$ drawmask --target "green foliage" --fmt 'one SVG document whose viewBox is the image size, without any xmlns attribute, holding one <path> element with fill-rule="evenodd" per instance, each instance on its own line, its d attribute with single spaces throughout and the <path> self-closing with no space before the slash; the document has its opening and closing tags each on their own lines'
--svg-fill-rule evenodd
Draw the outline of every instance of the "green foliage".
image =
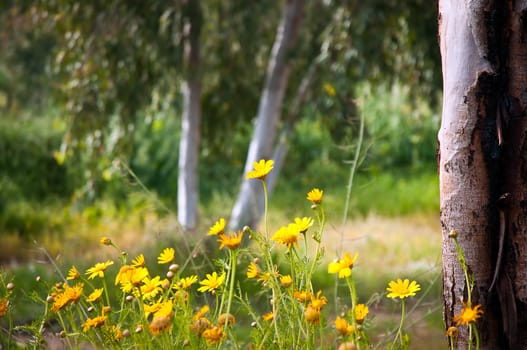
<svg viewBox="0 0 527 350">
<path fill-rule="evenodd" d="M 5 205 L 12 199 L 11 195 L 32 199 L 43 200 L 50 197 L 68 197 L 78 184 L 70 167 L 58 165 L 53 155 L 60 146 L 62 133 L 58 130 L 54 130 L 51 121 L 45 118 L 17 119 L 8 118 L 0 120 L 0 185 L 2 189 L 0 193 L 0 207 Z"/>
</svg>

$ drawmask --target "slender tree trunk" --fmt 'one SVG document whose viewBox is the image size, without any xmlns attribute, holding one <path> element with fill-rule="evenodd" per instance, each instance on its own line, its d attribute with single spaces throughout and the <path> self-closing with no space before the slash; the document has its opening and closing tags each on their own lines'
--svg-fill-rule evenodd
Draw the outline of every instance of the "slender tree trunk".
<svg viewBox="0 0 527 350">
<path fill-rule="evenodd" d="M 244 176 L 240 192 L 231 214 L 230 228 L 234 230 L 238 229 L 245 225 L 255 226 L 263 207 L 263 199 L 261 185 L 257 181 L 245 179 L 245 174 L 252 169 L 254 162 L 264 158 L 270 160 L 275 140 L 277 127 L 289 76 L 290 68 L 287 55 L 295 44 L 297 39 L 304 6 L 304 0 L 286 0 L 282 18 L 280 23 L 268 66 L 266 81 L 261 96 L 253 135 L 250 145 L 244 169 Z"/>
<path fill-rule="evenodd" d="M 201 97 L 200 46 L 199 39 L 202 21 L 199 1 L 189 1 L 185 6 L 186 13 L 184 27 L 185 40 L 184 51 L 185 78 L 181 84 L 183 99 L 182 132 L 179 146 L 178 199 L 178 220 L 184 229 L 190 230 L 196 227 L 198 215 L 197 210 L 199 199 L 199 188 L 198 165 L 200 137 L 201 109 Z"/>
<path fill-rule="evenodd" d="M 444 84 L 442 124 L 439 134 L 439 158 L 441 217 L 443 236 L 443 297 L 445 324 L 452 327 L 454 316 L 461 312 L 462 302 L 467 300 L 468 287 L 456 253 L 454 242 L 448 235 L 451 230 L 456 229 L 470 271 L 474 276 L 474 289 L 472 295 L 472 305 L 481 304 L 485 313 L 478 322 L 481 349 L 527 349 L 527 205 L 527 122 L 525 118 L 527 107 L 527 54 L 525 43 L 525 1 L 439 0 L 439 30 Z M 456 349 L 466 349 L 468 344 L 468 326 L 459 326 L 460 335 L 455 341 Z"/>
</svg>

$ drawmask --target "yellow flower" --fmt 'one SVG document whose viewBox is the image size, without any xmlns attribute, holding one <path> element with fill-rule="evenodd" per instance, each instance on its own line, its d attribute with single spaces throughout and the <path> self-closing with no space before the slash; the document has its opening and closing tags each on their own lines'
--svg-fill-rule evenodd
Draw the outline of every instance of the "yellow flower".
<svg viewBox="0 0 527 350">
<path fill-rule="evenodd" d="M 96 289 L 88 296 L 87 301 L 90 302 L 97 302 L 101 297 L 103 292 L 103 288 L 98 288 L 100 289 Z"/>
<path fill-rule="evenodd" d="M 320 204 L 322 201 L 323 193 L 324 192 L 317 188 L 313 188 L 307 195 L 307 199 L 313 203 L 314 204 Z"/>
<path fill-rule="evenodd" d="M 286 245 L 290 248 L 293 245 L 297 244 L 300 232 L 298 229 L 297 225 L 293 224 L 289 224 L 288 226 L 284 226 L 278 229 L 270 239 L 276 241 L 279 243 Z"/>
<path fill-rule="evenodd" d="M 262 319 L 266 321 L 269 321 L 274 319 L 274 314 L 273 312 L 269 312 L 267 313 L 263 315 L 262 314 Z"/>
<path fill-rule="evenodd" d="M 125 265 L 121 267 L 121 268 L 115 279 L 115 284 L 121 284 L 121 290 L 126 293 L 132 291 L 134 287 L 139 287 L 144 279 L 146 279 L 149 275 L 147 268 L 143 267 L 136 267 L 129 265 Z"/>
<path fill-rule="evenodd" d="M 199 310 L 193 315 L 193 319 L 194 321 L 198 320 L 204 316 L 209 310 L 209 306 L 208 305 L 204 305 L 204 306 L 199 309 L 201 310 Z"/>
<path fill-rule="evenodd" d="M 76 303 L 81 297 L 84 285 L 83 283 L 79 283 L 72 287 L 63 282 L 61 289 L 57 288 L 51 295 L 53 296 L 54 300 L 54 304 L 51 309 L 56 312 L 60 311 L 61 309 L 70 304 Z"/>
<path fill-rule="evenodd" d="M 247 175 L 247 179 L 259 179 L 264 180 L 267 174 L 271 173 L 270 172 L 273 168 L 274 161 L 272 160 L 265 160 L 263 159 L 258 162 L 254 162 L 253 164 L 254 170 L 248 172 Z"/>
<path fill-rule="evenodd" d="M 145 313 L 145 317 L 148 318 L 150 314 L 152 314 L 156 313 L 160 309 L 162 305 L 160 302 L 157 302 L 150 305 L 148 304 L 143 304 L 143 309 Z"/>
<path fill-rule="evenodd" d="M 320 318 L 320 309 L 315 308 L 311 305 L 309 305 L 304 309 L 305 320 L 309 323 L 313 325 L 315 325 L 319 324 Z"/>
<path fill-rule="evenodd" d="M 88 318 L 84 324 L 83 327 L 83 332 L 87 332 L 89 329 L 93 328 L 97 328 L 103 325 L 107 318 L 107 316 L 103 315 L 92 318 Z"/>
<path fill-rule="evenodd" d="M 320 310 L 327 302 L 327 298 L 323 296 L 321 296 L 322 292 L 323 291 L 318 291 L 316 297 L 315 297 L 311 295 L 310 300 L 311 300 L 310 305 L 312 307 L 315 309 Z"/>
<path fill-rule="evenodd" d="M 483 313 L 482 306 L 478 304 L 473 309 L 470 305 L 463 303 L 463 309 L 462 309 L 460 314 L 454 316 L 454 322 L 456 322 L 456 326 L 465 325 L 476 322 L 477 319 L 480 318 Z"/>
<path fill-rule="evenodd" d="M 351 325 L 344 319 L 340 317 L 337 317 L 334 322 L 336 330 L 337 330 L 338 334 L 342 336 L 347 336 L 354 332 L 354 327 Z"/>
<path fill-rule="evenodd" d="M 196 275 L 192 275 L 192 276 L 181 278 L 177 284 L 176 283 L 176 288 L 181 289 L 189 289 L 196 281 L 197 283 L 198 276 Z"/>
<path fill-rule="evenodd" d="M 280 282 L 283 287 L 287 288 L 291 286 L 293 281 L 291 275 L 285 275 L 280 277 Z"/>
<path fill-rule="evenodd" d="M 306 301 L 311 299 L 312 298 L 312 294 L 311 293 L 304 290 L 305 291 L 295 291 L 293 294 L 294 297 L 301 302 L 306 302 Z"/>
<path fill-rule="evenodd" d="M 229 326 L 235 323 L 235 317 L 231 314 L 223 313 L 218 317 L 218 321 L 217 322 L 219 327 L 221 327 L 225 326 L 226 321 L 227 322 Z"/>
<path fill-rule="evenodd" d="M 225 227 L 225 220 L 224 218 L 220 218 L 219 220 L 215 222 L 215 223 L 209 230 L 208 235 L 218 235 L 223 234 Z"/>
<path fill-rule="evenodd" d="M 345 278 L 350 276 L 353 265 L 357 259 L 359 253 L 356 253 L 352 259 L 351 255 L 347 252 L 344 257 L 341 259 L 331 263 L 328 266 L 328 273 L 333 274 L 338 273 L 338 278 Z"/>
<path fill-rule="evenodd" d="M 158 264 L 167 264 L 173 262 L 175 255 L 175 250 L 172 248 L 165 248 L 158 258 Z"/>
<path fill-rule="evenodd" d="M 314 222 L 312 218 L 304 217 L 302 218 L 295 218 L 294 220 L 298 230 L 300 233 L 304 233 L 312 226 Z"/>
<path fill-rule="evenodd" d="M 410 282 L 408 279 L 402 280 L 398 277 L 397 281 L 390 281 L 387 289 L 390 293 L 386 296 L 393 299 L 398 298 L 403 299 L 410 296 L 415 296 L 416 292 L 421 289 L 419 284 L 415 281 Z"/>
<path fill-rule="evenodd" d="M 161 286 L 163 282 L 164 281 L 161 281 L 159 276 L 154 277 L 156 278 L 151 279 L 147 277 L 143 280 L 143 284 L 140 289 L 141 290 L 142 298 L 145 299 L 151 299 L 157 296 L 157 294 L 163 290 Z"/>
<path fill-rule="evenodd" d="M 220 235 L 220 239 L 217 241 L 221 243 L 219 249 L 224 249 L 222 248 L 227 247 L 232 250 L 237 248 L 241 243 L 243 232 L 241 231 L 240 230 L 237 236 L 234 232 L 230 232 L 229 236 L 222 234 Z"/>
<path fill-rule="evenodd" d="M 336 95 L 336 91 L 332 84 L 326 82 L 326 83 L 323 84 L 323 88 L 326 93 L 330 96 L 332 97 Z"/>
<path fill-rule="evenodd" d="M 112 242 L 110 238 L 106 237 L 103 237 L 100 239 L 100 243 L 108 246 L 112 244 Z"/>
<path fill-rule="evenodd" d="M 75 266 L 72 266 L 69 271 L 66 279 L 69 280 L 75 280 L 79 278 L 80 278 L 81 274 L 80 273 Z"/>
<path fill-rule="evenodd" d="M 257 277 L 259 273 L 257 265 L 253 262 L 251 262 L 248 267 L 246 275 L 247 275 L 247 278 L 252 279 L 256 278 Z"/>
<path fill-rule="evenodd" d="M 219 275 L 215 272 L 211 273 L 213 274 L 207 274 L 205 279 L 199 282 L 202 286 L 203 287 L 198 288 L 198 291 L 203 292 L 212 291 L 210 292 L 214 291 L 220 287 L 223 283 L 226 277 L 225 273 L 221 273 L 223 274 Z"/>
<path fill-rule="evenodd" d="M 0 317 L 5 316 L 7 314 L 8 308 L 9 302 L 8 304 L 8 299 L 9 298 L 5 297 L 0 301 Z"/>
<path fill-rule="evenodd" d="M 144 267 L 145 265 L 145 258 L 143 254 L 141 254 L 136 257 L 136 258 L 132 260 L 132 265 L 137 268 L 140 267 Z"/>
<path fill-rule="evenodd" d="M 103 263 L 96 263 L 95 267 L 89 268 L 86 272 L 87 275 L 88 273 L 88 279 L 93 279 L 96 277 L 104 278 L 104 271 L 110 266 L 114 264 L 114 262 L 109 260 Z"/>
<path fill-rule="evenodd" d="M 201 336 L 206 339 L 211 344 L 215 344 L 219 342 L 225 337 L 225 332 L 224 334 L 223 328 L 218 327 L 214 327 L 204 331 Z"/>
<path fill-rule="evenodd" d="M 367 315 L 369 311 L 369 307 L 363 304 L 357 304 L 355 308 L 355 318 L 357 322 L 357 323 L 362 324 Z"/>
</svg>

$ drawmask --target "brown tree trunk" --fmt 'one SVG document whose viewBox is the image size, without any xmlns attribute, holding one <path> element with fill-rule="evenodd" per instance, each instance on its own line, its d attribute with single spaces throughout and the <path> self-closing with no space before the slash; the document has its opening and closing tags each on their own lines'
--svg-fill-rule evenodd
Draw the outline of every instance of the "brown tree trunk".
<svg viewBox="0 0 527 350">
<path fill-rule="evenodd" d="M 467 300 L 468 287 L 456 253 L 454 242 L 448 235 L 451 230 L 457 230 L 459 241 L 464 251 L 469 269 L 474 276 L 473 305 L 481 304 L 485 313 L 477 323 L 481 340 L 481 349 L 527 349 L 527 343 L 527 275 L 527 152 L 525 111 L 527 106 L 527 51 L 525 45 L 525 2 L 478 0 L 439 0 L 439 32 L 444 84 L 442 125 L 439 134 L 439 158 L 441 217 L 443 236 L 443 297 L 445 324 L 452 327 L 454 315 L 461 313 L 462 302 Z M 456 349 L 466 349 L 468 342 L 467 326 L 459 326 L 460 335 L 456 340 Z"/>
</svg>

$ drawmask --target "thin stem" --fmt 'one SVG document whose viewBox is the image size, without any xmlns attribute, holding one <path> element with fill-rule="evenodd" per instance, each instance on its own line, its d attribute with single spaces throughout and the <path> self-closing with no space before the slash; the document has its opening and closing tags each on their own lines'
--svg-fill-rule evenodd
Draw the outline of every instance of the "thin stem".
<svg viewBox="0 0 527 350">
<path fill-rule="evenodd" d="M 229 325 L 230 316 L 230 312 L 232 300 L 234 289 L 234 284 L 236 273 L 237 250 L 230 250 L 230 267 L 231 265 L 230 272 L 230 280 L 229 293 L 227 303 L 226 315 L 226 319 L 224 327 L 224 331 L 227 332 L 227 329 Z"/>
<path fill-rule="evenodd" d="M 359 118 L 360 122 L 359 129 L 359 134 L 357 142 L 356 150 L 353 161 L 351 166 L 350 171 L 347 187 L 345 206 L 343 216 L 342 224 L 342 228 L 340 234 L 340 240 L 339 249 L 342 249 L 344 237 L 343 230 L 348 218 L 348 213 L 351 200 L 351 194 L 354 178 L 358 164 L 362 145 L 363 141 L 364 131 L 364 117 L 361 113 Z"/>
<path fill-rule="evenodd" d="M 269 238 L 268 218 L 268 197 L 267 186 L 265 180 L 261 180 L 263 188 L 264 196 L 264 217 L 265 233 L 267 238 Z"/>
<path fill-rule="evenodd" d="M 392 344 L 392 348 L 395 348 L 395 344 L 399 338 L 401 345 L 403 345 L 403 343 L 402 330 L 405 318 L 405 299 L 402 299 L 401 306 L 402 304 L 401 311 L 401 319 L 400 324 L 398 329 L 397 334 Z"/>
</svg>

